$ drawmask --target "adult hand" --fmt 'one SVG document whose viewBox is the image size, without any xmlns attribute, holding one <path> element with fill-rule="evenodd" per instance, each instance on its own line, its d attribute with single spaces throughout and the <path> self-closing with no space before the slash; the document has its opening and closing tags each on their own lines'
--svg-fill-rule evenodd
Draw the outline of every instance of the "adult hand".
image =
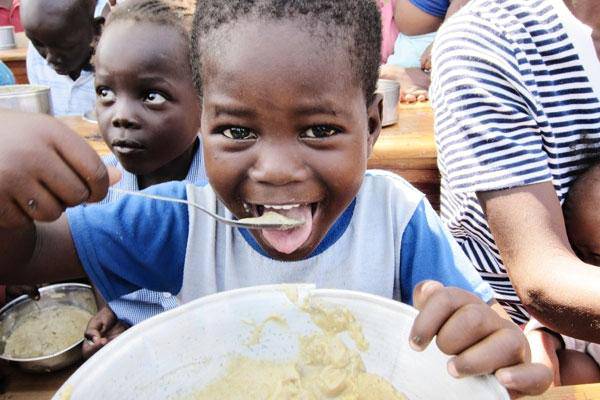
<svg viewBox="0 0 600 400">
<path fill-rule="evenodd" d="M 458 288 L 448 288 L 437 282 L 427 281 L 421 283 L 415 288 L 414 301 L 415 306 L 420 312 L 413 325 L 410 336 L 410 346 L 418 351 L 423 351 L 436 336 L 436 345 L 443 353 L 454 356 L 448 362 L 448 373 L 457 378 L 478 375 L 495 374 L 500 383 L 506 387 L 513 398 L 523 395 L 534 395 L 542 393 L 548 388 L 552 380 L 552 372 L 543 364 L 531 364 L 529 346 L 525 337 L 517 325 L 497 315 L 490 306 L 473 294 Z"/>
<path fill-rule="evenodd" d="M 33 221 L 53 221 L 59 218 L 65 208 L 87 202 L 99 201 L 105 197 L 109 186 L 109 172 L 95 151 L 81 138 L 65 125 L 56 119 L 46 115 L 17 112 L 0 109 L 0 118 L 2 125 L 0 132 L 0 217 L 0 228 L 20 228 L 29 225 Z M 119 173 L 113 171 L 112 178 L 118 180 Z"/>
<path fill-rule="evenodd" d="M 87 359 L 90 357 L 112 340 L 129 328 L 129 326 L 118 320 L 113 311 L 107 306 L 105 306 L 90 320 L 84 334 L 85 339 L 82 348 L 83 357 Z"/>
</svg>

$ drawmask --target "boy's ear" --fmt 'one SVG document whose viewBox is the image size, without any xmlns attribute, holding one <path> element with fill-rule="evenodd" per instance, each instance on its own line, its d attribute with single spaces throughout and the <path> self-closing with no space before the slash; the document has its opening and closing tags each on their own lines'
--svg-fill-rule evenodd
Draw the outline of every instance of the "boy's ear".
<svg viewBox="0 0 600 400">
<path fill-rule="evenodd" d="M 383 96 L 379 93 L 375 93 L 370 104 L 369 104 L 367 109 L 368 121 L 368 130 L 369 128 L 368 137 L 368 152 L 367 156 L 370 157 L 372 153 L 375 144 L 381 132 L 382 126 L 383 100 Z"/>
</svg>

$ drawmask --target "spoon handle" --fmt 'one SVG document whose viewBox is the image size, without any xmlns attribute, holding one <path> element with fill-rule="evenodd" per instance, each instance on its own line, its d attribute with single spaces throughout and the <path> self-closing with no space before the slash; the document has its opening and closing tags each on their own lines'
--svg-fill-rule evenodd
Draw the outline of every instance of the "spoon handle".
<svg viewBox="0 0 600 400">
<path fill-rule="evenodd" d="M 203 207 L 191 201 L 170 197 L 151 194 L 139 191 L 133 191 L 115 188 L 108 189 L 113 192 L 156 200 L 184 204 L 195 208 L 207 214 L 221 223 L 231 226 L 252 229 L 265 229 L 286 230 L 291 229 L 299 225 L 298 223 L 294 224 L 279 224 L 255 222 L 245 222 L 243 219 L 239 220 L 228 219 L 210 211 Z"/>
</svg>

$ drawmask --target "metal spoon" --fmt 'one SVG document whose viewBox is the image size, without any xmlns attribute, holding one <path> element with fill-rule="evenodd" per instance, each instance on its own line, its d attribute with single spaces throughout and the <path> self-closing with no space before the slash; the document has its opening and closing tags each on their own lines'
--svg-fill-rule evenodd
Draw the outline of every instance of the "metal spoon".
<svg viewBox="0 0 600 400">
<path fill-rule="evenodd" d="M 110 191 L 157 200 L 185 204 L 194 207 L 209 215 L 218 221 L 227 225 L 238 227 L 253 229 L 262 229 L 285 230 L 293 229 L 305 223 L 300 221 L 286 217 L 277 213 L 271 212 L 267 212 L 260 217 L 250 218 L 245 218 L 237 220 L 229 219 L 218 215 L 197 204 L 190 201 L 170 197 L 155 195 L 137 191 L 132 191 L 115 188 L 109 188 Z"/>
</svg>

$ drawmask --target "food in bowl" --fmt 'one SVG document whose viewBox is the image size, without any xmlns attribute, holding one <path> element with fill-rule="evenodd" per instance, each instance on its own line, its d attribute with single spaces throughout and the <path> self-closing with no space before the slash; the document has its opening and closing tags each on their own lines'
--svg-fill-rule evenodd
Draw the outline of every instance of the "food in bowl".
<svg viewBox="0 0 600 400">
<path fill-rule="evenodd" d="M 315 325 L 320 329 L 316 332 L 299 338 L 299 353 L 296 359 L 287 362 L 275 361 L 239 356 L 230 359 L 226 373 L 199 392 L 180 400 L 199 400 L 220 399 L 224 400 L 295 399 L 318 399 L 403 400 L 407 399 L 391 383 L 379 376 L 367 372 L 360 353 L 367 350 L 369 346 L 354 315 L 345 307 L 326 305 L 306 299 L 302 305 L 297 302 L 297 295 L 287 295 L 302 311 L 308 314 Z M 280 316 L 271 316 L 257 326 L 249 343 L 256 346 L 259 342 L 255 336 L 260 333 L 267 322 L 275 321 L 281 326 L 288 326 Z M 346 332 L 355 344 L 356 349 L 349 348 L 339 335 Z"/>
<path fill-rule="evenodd" d="M 77 307 L 68 305 L 59 305 L 41 310 L 34 310 L 24 317 L 17 327 L 5 338 L 4 356 L 16 358 L 31 358 L 47 356 L 57 353 L 81 341 L 86 326 L 92 315 L 88 312 Z"/>
</svg>

